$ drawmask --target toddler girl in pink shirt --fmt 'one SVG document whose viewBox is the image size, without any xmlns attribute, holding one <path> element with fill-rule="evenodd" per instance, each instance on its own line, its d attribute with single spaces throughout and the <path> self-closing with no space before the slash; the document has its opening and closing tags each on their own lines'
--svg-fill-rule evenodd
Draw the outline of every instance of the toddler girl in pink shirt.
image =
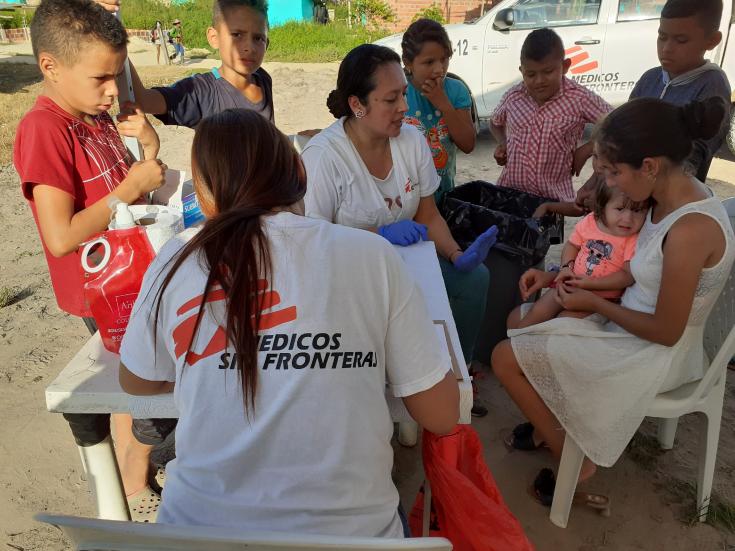
<svg viewBox="0 0 735 551">
<path fill-rule="evenodd" d="M 644 223 L 649 207 L 649 202 L 634 202 L 620 191 L 609 187 L 602 180 L 597 186 L 593 211 L 578 222 L 571 237 L 565 245 L 562 253 L 561 270 L 557 273 L 531 269 L 522 276 L 519 284 L 522 297 L 526 299 L 542 288 L 562 284 L 590 290 L 610 300 L 619 300 L 625 288 L 635 283 L 628 264 L 635 251 L 638 234 Z M 558 316 L 585 317 L 587 313 L 564 311 L 557 299 L 557 289 L 552 289 L 535 302 L 522 319 L 516 310 L 511 315 L 508 322 L 508 328 L 521 328 L 550 320 Z"/>
</svg>

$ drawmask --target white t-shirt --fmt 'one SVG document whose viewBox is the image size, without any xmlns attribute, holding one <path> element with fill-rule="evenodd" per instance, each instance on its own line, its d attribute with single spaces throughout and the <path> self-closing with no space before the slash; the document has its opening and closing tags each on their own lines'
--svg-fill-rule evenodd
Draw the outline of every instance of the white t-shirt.
<svg viewBox="0 0 735 551">
<path fill-rule="evenodd" d="M 190 256 L 176 273 L 162 297 L 158 329 L 154 336 L 155 298 L 164 276 L 158 273 L 196 231 L 188 230 L 166 244 L 149 268 L 122 343 L 121 360 L 132 373 L 151 381 L 176 381 L 174 397 L 180 416 L 176 434 L 177 457 L 169 465 L 158 522 L 195 525 L 236 526 L 246 529 L 373 537 L 402 537 L 402 528 L 397 514 L 398 494 L 390 476 L 394 456 L 390 444 L 393 427 L 384 395 L 386 382 L 396 396 L 405 397 L 433 387 L 446 375 L 434 329 L 419 288 L 390 244 L 378 235 L 287 213 L 263 218 L 273 263 L 272 281 L 266 283 L 273 306 L 263 314 L 259 336 L 258 390 L 255 409 L 246 419 L 238 372 L 233 367 L 233 350 L 217 343 L 218 321 L 224 319 L 222 296 L 208 304 L 187 365 L 182 364 L 206 278 L 200 259 Z"/>
<path fill-rule="evenodd" d="M 395 175 L 395 171 L 392 167 L 388 175 L 384 180 L 373 176 L 373 179 L 385 201 L 386 205 L 396 221 L 402 212 L 402 201 Z"/>
<path fill-rule="evenodd" d="M 397 182 L 402 206 L 397 216 L 391 213 L 378 186 L 345 132 L 344 118 L 337 121 L 310 140 L 302 154 L 308 181 L 305 203 L 307 216 L 362 229 L 374 228 L 402 220 L 413 219 L 417 211 L 420 199 L 432 195 L 440 183 L 429 147 L 423 135 L 413 126 L 404 124 L 398 137 L 389 139 L 393 165 L 393 176 Z"/>
</svg>

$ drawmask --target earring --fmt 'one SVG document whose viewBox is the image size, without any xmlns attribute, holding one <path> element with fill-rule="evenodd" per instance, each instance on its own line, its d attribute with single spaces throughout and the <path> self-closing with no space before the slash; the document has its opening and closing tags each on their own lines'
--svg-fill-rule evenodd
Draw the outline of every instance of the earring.
<svg viewBox="0 0 735 551">
<path fill-rule="evenodd" d="M 358 110 L 354 112 L 355 117 L 359 119 L 363 118 L 365 116 L 365 112 L 361 109 L 358 109 Z"/>
</svg>

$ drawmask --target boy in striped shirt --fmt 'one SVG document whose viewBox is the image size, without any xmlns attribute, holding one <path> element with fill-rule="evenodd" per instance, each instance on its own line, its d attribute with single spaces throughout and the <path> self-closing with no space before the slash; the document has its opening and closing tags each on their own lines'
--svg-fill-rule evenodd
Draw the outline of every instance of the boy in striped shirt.
<svg viewBox="0 0 735 551">
<path fill-rule="evenodd" d="M 545 28 L 532 31 L 522 45 L 520 70 L 524 80 L 506 92 L 492 116 L 491 130 L 498 143 L 494 155 L 496 160 L 504 169 L 497 184 L 562 202 L 573 202 L 575 197 L 572 185 L 572 175 L 578 175 L 592 153 L 592 144 L 588 143 L 578 146 L 586 125 L 597 122 L 613 109 L 595 93 L 566 77 L 571 61 L 565 57 L 562 39 L 551 29 Z"/>
</svg>

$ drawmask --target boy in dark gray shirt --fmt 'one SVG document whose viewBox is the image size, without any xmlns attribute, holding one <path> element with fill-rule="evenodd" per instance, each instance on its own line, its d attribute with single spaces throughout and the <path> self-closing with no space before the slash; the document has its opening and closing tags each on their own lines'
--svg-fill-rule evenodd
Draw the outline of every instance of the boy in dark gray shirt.
<svg viewBox="0 0 735 551">
<path fill-rule="evenodd" d="M 268 26 L 265 0 L 213 0 L 212 26 L 207 29 L 207 38 L 210 45 L 219 51 L 222 66 L 207 73 L 191 75 L 168 87 L 156 87 L 148 89 L 143 85 L 137 73 L 131 65 L 131 73 L 135 97 L 144 112 L 153 114 L 166 124 L 196 127 L 202 119 L 230 108 L 240 108 L 254 110 L 273 123 L 274 113 L 271 76 L 261 67 L 268 43 Z"/>
<path fill-rule="evenodd" d="M 677 105 L 683 105 L 695 100 L 701 100 L 714 96 L 721 96 L 730 106 L 731 100 L 731 90 L 727 77 L 720 67 L 703 59 L 706 52 L 716 47 L 722 38 L 719 28 L 723 8 L 721 0 L 669 0 L 663 8 L 658 32 L 657 49 L 661 66 L 648 70 L 639 80 L 630 95 L 630 99 L 642 97 L 655 97 Z M 693 172 L 700 181 L 705 181 L 712 159 L 721 146 L 728 129 L 729 117 L 728 113 L 719 132 L 713 139 L 695 141 L 692 153 L 688 161 Z"/>
</svg>

